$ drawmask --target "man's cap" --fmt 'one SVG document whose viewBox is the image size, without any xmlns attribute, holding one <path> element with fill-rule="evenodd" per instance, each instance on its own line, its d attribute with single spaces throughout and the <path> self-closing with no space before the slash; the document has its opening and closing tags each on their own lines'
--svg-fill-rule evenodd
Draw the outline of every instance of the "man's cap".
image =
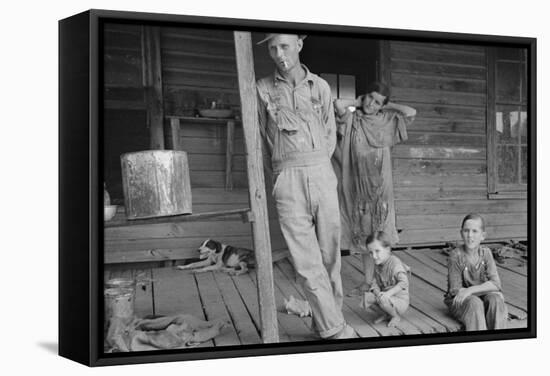
<svg viewBox="0 0 550 376">
<path fill-rule="evenodd" d="M 283 34 L 285 33 L 266 33 L 264 39 L 260 40 L 262 41 L 257 42 L 257 46 L 258 45 L 262 44 L 271 39 L 277 35 Z M 298 38 L 303 40 L 304 39 L 308 36 L 306 35 L 298 35 Z"/>
</svg>

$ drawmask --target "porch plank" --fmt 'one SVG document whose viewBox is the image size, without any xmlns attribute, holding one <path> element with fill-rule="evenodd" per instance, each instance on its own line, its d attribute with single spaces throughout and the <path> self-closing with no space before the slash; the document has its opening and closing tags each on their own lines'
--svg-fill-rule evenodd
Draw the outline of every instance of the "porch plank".
<svg viewBox="0 0 550 376">
<path fill-rule="evenodd" d="M 195 279 L 192 273 L 188 271 L 177 270 L 170 268 L 155 268 L 152 271 L 156 312 L 157 315 L 163 315 L 190 314 L 202 320 L 206 319 L 199 296 L 199 293 Z M 209 347 L 214 346 L 213 340 L 209 340 L 198 346 L 201 347 Z"/>
<path fill-rule="evenodd" d="M 196 273 L 195 277 L 200 295 L 207 319 L 210 320 L 222 319 L 231 324 L 230 328 L 225 328 L 220 334 L 213 339 L 216 346 L 232 346 L 241 345 L 240 340 L 236 332 L 234 325 L 235 325 L 224 303 L 223 297 L 219 291 L 212 272 L 207 272 L 205 273 Z"/>
<path fill-rule="evenodd" d="M 260 322 L 259 307 L 257 289 L 250 276 L 249 273 L 238 276 L 233 276 L 231 277 L 241 296 L 253 321 L 257 328 L 261 328 Z M 279 327 L 279 338 L 281 342 L 290 342 L 291 339 L 279 321 L 278 329 Z"/>
<path fill-rule="evenodd" d="M 410 305 L 405 316 L 405 318 L 409 321 L 420 330 L 422 334 L 443 333 L 447 332 L 446 328 L 438 322 L 427 316 L 421 311 L 412 305 Z"/>
<path fill-rule="evenodd" d="M 511 271 L 524 277 L 528 277 L 527 268 L 527 261 L 526 259 L 525 263 L 520 261 L 511 259 L 507 259 L 504 263 L 505 264 L 501 264 L 497 263 L 497 266 L 503 269 Z"/>
<path fill-rule="evenodd" d="M 214 278 L 217 284 L 227 308 L 232 318 L 237 334 L 239 337 L 242 344 L 257 344 L 262 343 L 261 337 L 240 295 L 231 278 L 228 274 L 221 272 L 217 273 L 214 273 Z"/>
<path fill-rule="evenodd" d="M 277 267 L 273 268 L 274 277 L 274 281 L 277 288 L 282 294 L 282 297 L 288 299 L 292 295 L 298 299 L 305 299 L 303 293 L 299 290 L 297 285 L 289 280 L 285 274 Z M 293 321 L 301 321 L 303 325 L 307 330 L 307 334 L 310 338 L 308 339 L 317 339 L 316 334 L 311 330 L 311 326 L 312 318 L 308 317 L 300 318 L 299 316 L 287 313 L 284 305 L 284 301 L 282 301 L 280 307 L 278 304 L 278 312 L 283 315 L 285 315 L 292 318 Z M 302 328 L 302 325 L 299 326 Z"/>
<path fill-rule="evenodd" d="M 153 283 L 152 281 L 148 283 L 136 286 L 135 301 L 135 316 L 142 318 L 151 315 L 155 314 L 154 310 Z M 152 273 L 150 268 L 145 269 L 133 269 L 133 278 L 138 281 L 141 280 L 152 280 Z"/>
<path fill-rule="evenodd" d="M 375 330 L 366 322 L 349 307 L 349 302 L 344 299 L 344 303 L 342 308 L 344 316 L 348 324 L 353 327 L 360 337 L 364 338 L 367 337 L 375 337 L 379 336 L 378 332 Z M 284 260 L 276 264 L 283 273 L 292 283 L 296 283 L 296 288 L 300 293 L 300 299 L 306 299 L 302 288 L 296 281 L 296 275 L 294 269 L 288 260 Z"/>
<path fill-rule="evenodd" d="M 284 301 L 283 303 L 284 294 L 277 284 L 274 289 L 275 295 L 275 300 L 277 312 L 278 323 L 282 326 L 292 342 L 297 341 L 307 341 L 316 339 L 310 329 L 298 316 L 292 315 L 288 315 L 284 309 Z M 251 272 L 250 275 L 253 282 L 257 287 L 257 277 L 255 272 Z"/>
</svg>

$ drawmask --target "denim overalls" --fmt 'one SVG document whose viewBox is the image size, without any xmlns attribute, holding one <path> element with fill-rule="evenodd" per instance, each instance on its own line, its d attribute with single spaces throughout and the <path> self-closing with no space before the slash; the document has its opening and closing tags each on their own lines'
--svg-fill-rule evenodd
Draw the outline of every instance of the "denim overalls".
<svg viewBox="0 0 550 376">
<path fill-rule="evenodd" d="M 292 258 L 297 275 L 312 309 L 314 324 L 322 338 L 330 337 L 344 328 L 345 322 L 342 312 L 343 295 L 340 271 L 341 267 L 340 246 L 340 222 L 337 189 L 337 180 L 330 161 L 336 143 L 336 128 L 329 85 L 318 76 L 311 73 L 306 69 L 306 78 L 294 87 L 277 73 L 258 81 L 259 126 L 273 171 L 273 192 L 279 217 L 280 226 Z"/>
</svg>

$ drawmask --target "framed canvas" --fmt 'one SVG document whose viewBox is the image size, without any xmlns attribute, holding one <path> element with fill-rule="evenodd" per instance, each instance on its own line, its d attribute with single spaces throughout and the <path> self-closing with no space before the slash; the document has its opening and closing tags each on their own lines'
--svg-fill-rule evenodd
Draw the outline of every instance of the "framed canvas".
<svg viewBox="0 0 550 376">
<path fill-rule="evenodd" d="M 92 366 L 526 338 L 536 337 L 536 165 L 536 39 L 463 34 L 97 10 L 91 10 L 59 21 L 59 137 L 60 143 L 59 355 Z"/>
</svg>

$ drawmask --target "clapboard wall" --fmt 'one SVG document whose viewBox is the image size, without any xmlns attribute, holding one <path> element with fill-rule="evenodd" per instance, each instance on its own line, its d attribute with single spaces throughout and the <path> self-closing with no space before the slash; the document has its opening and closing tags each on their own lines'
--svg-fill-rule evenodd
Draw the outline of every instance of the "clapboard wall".
<svg viewBox="0 0 550 376">
<path fill-rule="evenodd" d="M 233 190 L 225 190 L 225 183 L 227 128 L 225 123 L 193 120 L 197 108 L 207 107 L 212 101 L 221 102 L 239 113 L 240 102 L 236 69 L 233 33 L 229 31 L 204 30 L 193 28 L 160 28 L 160 37 L 164 112 L 166 117 L 175 116 L 187 117 L 180 127 L 180 147 L 188 153 L 194 213 L 245 208 L 249 205 L 243 130 L 239 120 L 235 125 L 232 171 Z M 105 175 L 111 196 L 120 203 L 122 198 L 120 166 L 120 153 L 149 149 L 149 142 L 143 80 L 143 27 L 130 25 L 108 25 L 105 35 L 105 129 L 104 133 Z M 253 247 L 250 223 L 243 223 L 239 216 L 226 216 L 202 221 L 107 228 L 105 232 L 105 260 L 108 264 L 171 260 L 196 256 L 196 249 L 206 238 L 213 238 L 234 246 Z M 280 250 L 286 247 L 278 224 L 272 200 L 268 197 L 272 250 Z M 165 144 L 168 149 L 173 147 L 170 123 L 166 120 L 164 126 Z M 124 216 L 121 210 L 116 216 Z"/>
<path fill-rule="evenodd" d="M 120 155 L 127 152 L 149 149 L 149 132 L 147 126 L 147 116 L 144 98 L 142 47 L 142 27 L 137 25 L 127 25 L 107 24 L 103 32 L 104 49 L 103 60 L 104 86 L 103 95 L 104 99 L 103 128 L 103 159 L 104 179 L 112 197 L 117 203 L 121 203 L 122 197 L 122 181 L 120 163 Z"/>
<path fill-rule="evenodd" d="M 413 106 L 418 110 L 418 117 L 409 130 L 409 141 L 394 147 L 392 151 L 394 182 L 396 197 L 397 226 L 401 231 L 401 246 L 440 244 L 459 239 L 458 227 L 464 214 L 473 211 L 479 212 L 487 218 L 489 239 L 526 239 L 527 207 L 526 200 L 512 199 L 487 199 L 486 83 L 487 67 L 485 48 L 481 47 L 403 42 L 389 42 L 386 46 L 386 55 L 380 64 L 391 85 L 394 100 Z M 223 31 L 177 28 L 160 28 L 164 115 L 192 117 L 198 107 L 206 106 L 214 100 L 234 108 L 237 114 L 240 106 L 232 32 Z M 104 168 L 107 184 L 114 199 L 122 199 L 119 154 L 150 148 L 144 95 L 143 60 L 143 27 L 134 25 L 108 25 L 105 34 L 105 59 Z M 248 205 L 244 142 L 241 124 L 236 123 L 232 172 L 234 190 L 225 191 L 226 126 L 221 123 L 181 122 L 180 143 L 189 156 L 194 212 L 241 208 Z M 106 247 L 110 262 L 131 262 L 133 258 L 142 261 L 154 254 L 175 258 L 188 254 L 204 237 L 222 237 L 224 241 L 241 246 L 252 246 L 250 226 L 234 217 L 202 222 L 196 225 L 159 225 L 134 229 L 131 233 L 122 229 L 106 231 Z M 258 77 L 269 74 L 273 67 L 264 46 L 254 46 L 255 69 Z M 271 224 L 273 249 L 284 247 L 270 193 L 269 180 L 267 185 Z M 167 149 L 172 147 L 170 125 L 167 120 L 164 129 Z M 261 35 L 253 35 L 254 41 Z"/>
<path fill-rule="evenodd" d="M 527 239 L 527 200 L 488 199 L 487 170 L 486 106 L 487 94 L 487 66 L 486 51 L 485 47 L 404 42 L 392 42 L 385 45 L 386 78 L 390 83 L 394 100 L 415 107 L 419 113 L 409 129 L 409 140 L 392 148 L 393 174 L 396 199 L 397 227 L 402 230 L 400 236 L 401 244 L 406 245 L 441 243 L 460 239 L 459 228 L 462 217 L 469 212 L 479 212 L 486 218 L 488 239 Z"/>
<path fill-rule="evenodd" d="M 208 106 L 212 101 L 221 102 L 231 107 L 237 108 L 240 104 L 235 56 L 235 50 L 232 31 L 190 28 L 161 28 L 161 48 L 162 74 L 166 112 L 173 115 L 194 115 L 194 109 Z"/>
</svg>

